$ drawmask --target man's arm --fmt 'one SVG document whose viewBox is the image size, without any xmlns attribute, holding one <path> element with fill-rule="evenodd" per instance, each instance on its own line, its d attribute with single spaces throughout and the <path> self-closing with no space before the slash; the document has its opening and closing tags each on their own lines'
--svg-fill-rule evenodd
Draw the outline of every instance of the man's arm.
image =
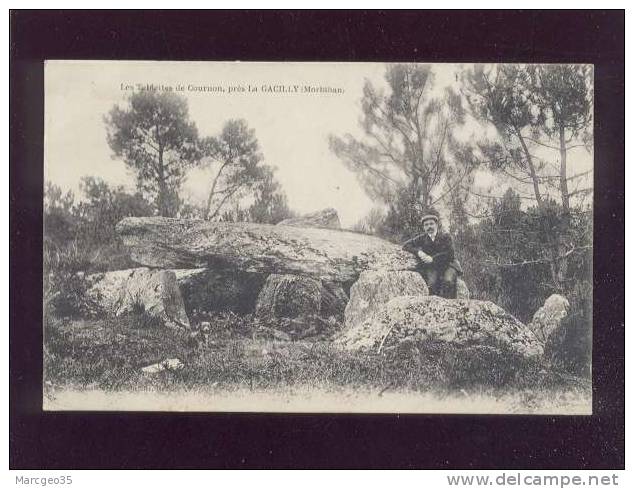
<svg viewBox="0 0 634 489">
<path fill-rule="evenodd" d="M 424 239 L 424 234 L 421 234 L 407 241 L 402 245 L 402 249 L 415 255 L 419 261 L 425 264 L 433 263 L 433 258 L 424 251 L 422 247 L 422 243 Z"/>
<path fill-rule="evenodd" d="M 422 251 L 420 244 L 421 238 L 424 235 L 420 234 L 408 240 L 402 245 L 402 250 L 412 253 L 416 255 L 418 251 Z"/>
</svg>

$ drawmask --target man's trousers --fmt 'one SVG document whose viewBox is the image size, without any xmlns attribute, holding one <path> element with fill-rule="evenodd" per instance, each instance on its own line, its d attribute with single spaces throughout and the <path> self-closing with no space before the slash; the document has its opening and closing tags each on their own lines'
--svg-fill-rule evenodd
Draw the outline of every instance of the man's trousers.
<svg viewBox="0 0 634 489">
<path fill-rule="evenodd" d="M 452 267 L 447 267 L 443 272 L 433 267 L 429 266 L 424 266 L 421 273 L 429 288 L 431 295 L 435 295 L 450 299 L 456 299 L 456 282 L 458 274 L 456 270 Z"/>
</svg>

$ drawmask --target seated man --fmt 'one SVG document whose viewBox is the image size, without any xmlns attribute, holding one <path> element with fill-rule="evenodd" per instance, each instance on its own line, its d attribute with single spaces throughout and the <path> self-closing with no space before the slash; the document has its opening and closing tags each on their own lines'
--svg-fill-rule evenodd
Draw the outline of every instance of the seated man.
<svg viewBox="0 0 634 489">
<path fill-rule="evenodd" d="M 403 245 L 403 249 L 414 254 L 418 259 L 420 264 L 419 271 L 425 280 L 430 290 L 430 294 L 452 299 L 456 297 L 456 285 L 457 275 L 463 273 L 459 263 L 455 258 L 452 237 L 447 233 L 439 232 L 438 225 L 439 221 L 438 216 L 433 213 L 427 213 L 422 219 L 424 233 L 409 240 Z"/>
</svg>

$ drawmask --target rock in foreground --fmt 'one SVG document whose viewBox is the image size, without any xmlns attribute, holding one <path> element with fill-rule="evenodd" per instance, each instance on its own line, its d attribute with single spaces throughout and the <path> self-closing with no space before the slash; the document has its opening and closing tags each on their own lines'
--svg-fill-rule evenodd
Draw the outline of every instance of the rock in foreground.
<svg viewBox="0 0 634 489">
<path fill-rule="evenodd" d="M 545 344 L 550 336 L 559 328 L 562 322 L 566 317 L 570 308 L 570 304 L 566 298 L 558 294 L 553 294 L 547 299 L 542 307 L 537 310 L 528 326 L 542 343 Z"/>
<path fill-rule="evenodd" d="M 307 275 L 337 282 L 354 281 L 363 270 L 412 270 L 417 266 L 416 259 L 409 253 L 402 251 L 400 247 L 379 238 L 345 231 L 305 227 L 281 226 L 251 223 L 218 223 L 205 221 L 154 217 L 129 217 L 117 223 L 116 229 L 124 244 L 130 250 L 132 259 L 142 265 L 167 269 L 190 268 L 207 268 L 217 270 L 236 270 L 255 272 Z"/>
<path fill-rule="evenodd" d="M 543 346 L 530 329 L 492 302 L 473 300 L 450 300 L 434 296 L 417 296 L 398 297 L 385 304 L 371 319 L 346 329 L 337 340 L 340 345 L 349 350 L 371 350 L 375 351 L 393 346 L 398 346 L 401 342 L 411 340 L 432 340 L 448 342 L 457 346 L 483 345 L 497 347 L 506 347 L 518 354 L 529 357 L 543 354 Z"/>
<path fill-rule="evenodd" d="M 183 369 L 184 365 L 180 359 L 176 358 L 170 358 L 158 363 L 157 363 L 141 368 L 141 372 L 153 374 L 165 371 L 173 371 Z"/>
</svg>

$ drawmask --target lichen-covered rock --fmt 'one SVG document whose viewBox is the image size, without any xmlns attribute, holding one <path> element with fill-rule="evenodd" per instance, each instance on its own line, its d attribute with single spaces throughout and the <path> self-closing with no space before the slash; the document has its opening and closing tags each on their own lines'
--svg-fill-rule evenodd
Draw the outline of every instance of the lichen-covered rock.
<svg viewBox="0 0 634 489">
<path fill-rule="evenodd" d="M 131 312 L 138 306 L 142 306 L 146 314 L 162 319 L 166 325 L 189 328 L 190 325 L 175 273 L 167 270 L 154 270 L 146 268 L 137 268 L 94 274 L 87 277 L 89 284 L 88 295 L 107 312 L 116 316 Z"/>
<path fill-rule="evenodd" d="M 350 299 L 345 309 L 345 327 L 350 328 L 358 325 L 369 319 L 388 302 L 397 297 L 415 295 L 427 296 L 430 292 L 424 280 L 419 273 L 408 271 L 367 271 L 361 273 L 358 280 L 353 284 L 350 290 Z"/>
<path fill-rule="evenodd" d="M 553 294 L 547 299 L 542 307 L 537 310 L 528 326 L 542 343 L 545 345 L 548 339 L 559 327 L 568 314 L 570 307 L 568 300 L 564 296 L 557 294 Z"/>
<path fill-rule="evenodd" d="M 180 269 L 174 270 L 179 285 L 186 309 L 190 315 L 193 311 L 202 312 L 209 312 L 230 311 L 242 314 L 254 313 L 257 296 L 267 277 L 265 274 L 242 272 L 238 270 L 228 271 L 221 271 L 202 268 L 198 269 Z"/>
<path fill-rule="evenodd" d="M 116 229 L 124 244 L 130 251 L 131 258 L 139 264 L 166 269 L 205 268 L 221 271 L 239 270 L 250 272 L 307 275 L 326 280 L 343 283 L 356 280 L 360 272 L 367 270 L 413 270 L 418 265 L 415 257 L 398 246 L 376 237 L 340 230 L 251 223 L 226 223 L 158 217 L 128 217 L 117 223 Z"/>
<path fill-rule="evenodd" d="M 337 211 L 333 208 L 328 208 L 295 218 L 291 218 L 280 221 L 277 225 L 290 226 L 324 228 L 335 229 L 342 229 Z"/>
<path fill-rule="evenodd" d="M 322 285 L 320 281 L 309 277 L 285 274 L 272 274 L 266 280 L 258 296 L 256 306 L 256 316 L 262 318 L 295 318 L 314 315 L 319 315 L 322 296 Z"/>
<path fill-rule="evenodd" d="M 386 304 L 369 319 L 344 330 L 337 341 L 342 347 L 352 350 L 375 350 L 395 346 L 406 340 L 422 341 L 426 340 L 443 341 L 459 346 L 470 346 L 479 345 L 508 348 L 516 353 L 529 357 L 543 354 L 543 346 L 530 329 L 492 302 L 475 300 L 452 300 L 434 296 L 415 295 L 394 298 Z"/>
<path fill-rule="evenodd" d="M 470 292 L 465 282 L 460 278 L 459 277 L 456 281 L 456 299 L 470 300 Z"/>
</svg>

